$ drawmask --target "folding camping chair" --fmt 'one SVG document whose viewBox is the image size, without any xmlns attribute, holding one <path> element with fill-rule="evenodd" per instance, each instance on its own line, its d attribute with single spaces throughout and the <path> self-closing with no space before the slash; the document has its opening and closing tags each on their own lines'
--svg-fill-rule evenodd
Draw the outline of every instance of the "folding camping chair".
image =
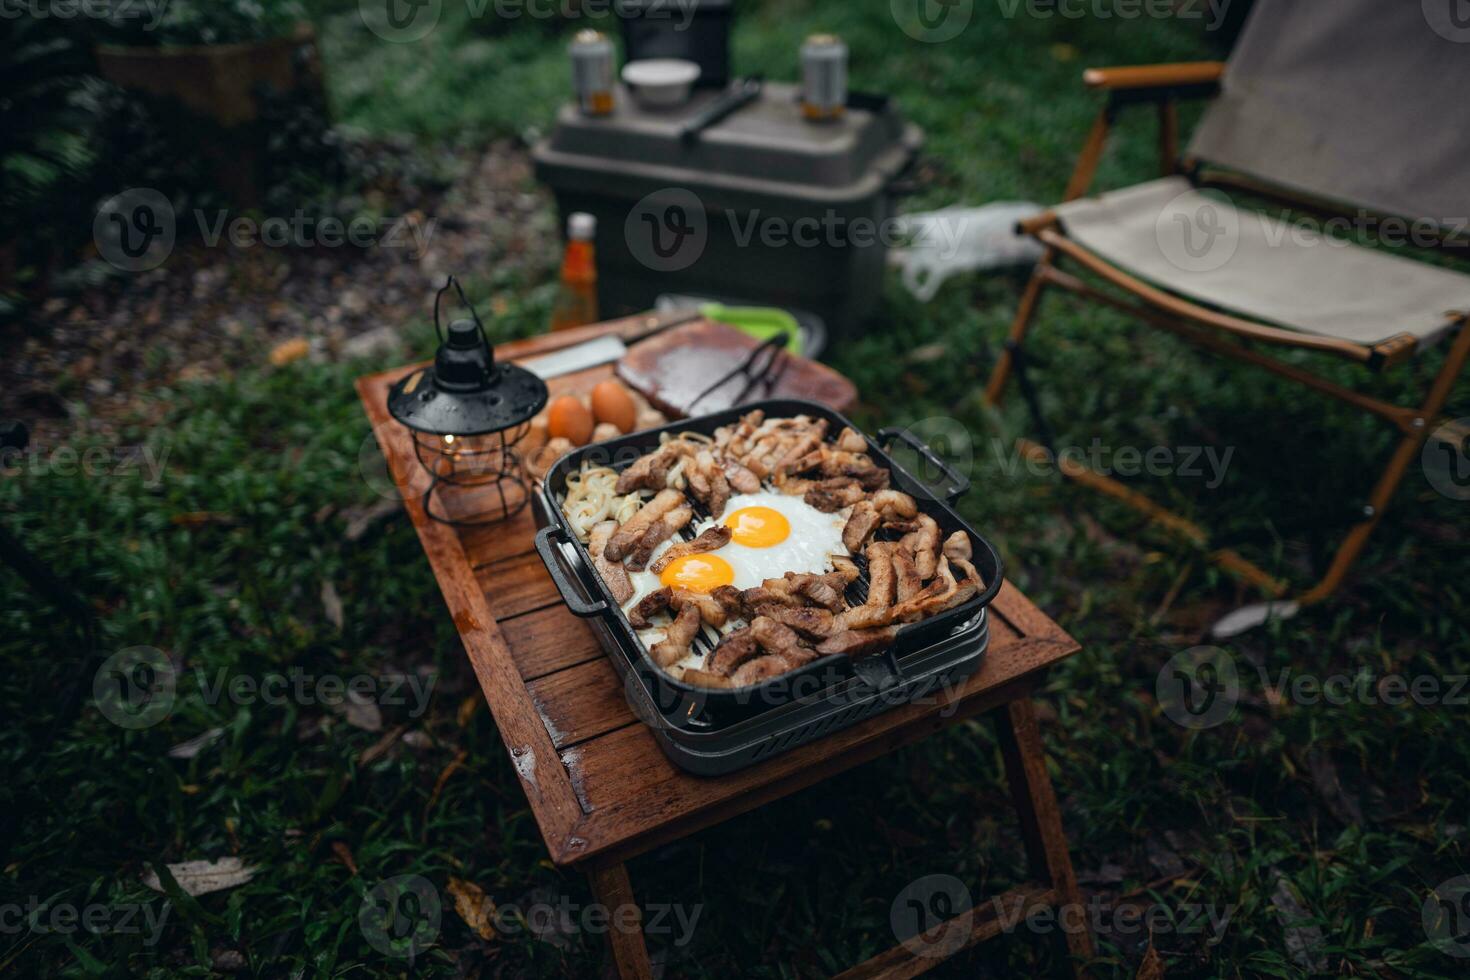
<svg viewBox="0 0 1470 980">
<path fill-rule="evenodd" d="M 1281 219 L 1236 207 L 1223 192 L 1241 192 L 1319 216 L 1396 220 L 1421 233 L 1432 228 L 1436 245 L 1459 245 L 1470 208 L 1470 130 L 1463 117 L 1463 99 L 1470 90 L 1470 22 L 1462 28 L 1435 4 L 1354 0 L 1312 4 L 1282 0 L 1258 0 L 1230 61 L 1090 70 L 1085 84 L 1109 93 L 1066 189 L 1067 203 L 1020 226 L 1045 246 L 987 389 L 987 402 L 997 405 L 1014 370 L 1034 407 L 1024 369 L 1023 345 L 1044 290 L 1055 285 L 1124 311 L 1210 351 L 1238 359 L 1318 390 L 1389 421 L 1402 435 L 1321 581 L 1289 602 L 1287 585 L 1230 549 L 1213 551 L 1211 559 L 1260 589 L 1273 600 L 1239 610 L 1216 625 L 1216 636 L 1230 635 L 1332 596 L 1359 555 L 1437 419 L 1470 351 L 1470 277 L 1370 247 L 1307 242 Z M 1449 343 L 1444 362 L 1420 405 L 1400 406 L 1364 394 L 1261 352 L 1260 347 L 1297 348 L 1341 357 L 1375 371 L 1387 370 L 1440 343 Z M 1086 199 L 1111 126 L 1122 108 L 1153 103 L 1159 116 L 1162 179 Z M 1209 546 L 1206 531 L 1109 478 L 1066 458 L 1061 471 L 1128 504 L 1203 547 Z M 1177 156 L 1179 99 L 1213 97 L 1185 158 Z M 1057 266 L 1068 259 L 1112 289 L 1104 289 Z M 1045 448 L 1021 439 L 1026 454 L 1046 454 Z"/>
</svg>

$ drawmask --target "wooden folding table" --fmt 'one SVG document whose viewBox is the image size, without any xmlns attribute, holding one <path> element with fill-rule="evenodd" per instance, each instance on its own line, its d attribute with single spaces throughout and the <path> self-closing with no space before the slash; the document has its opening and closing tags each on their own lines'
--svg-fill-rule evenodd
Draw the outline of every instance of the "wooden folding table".
<svg viewBox="0 0 1470 980">
<path fill-rule="evenodd" d="M 586 871 L 597 899 L 611 910 L 635 905 L 625 861 L 889 753 L 981 712 L 994 712 L 1033 881 L 848 970 L 848 977 L 904 977 L 917 975 L 942 962 L 924 943 L 943 934 L 948 955 L 1001 934 L 1011 917 L 1041 906 L 1068 907 L 1079 922 L 1081 902 L 1044 757 L 1031 696 L 1052 664 L 1077 652 L 1078 644 L 1008 583 L 991 606 L 990 647 L 980 670 L 963 684 L 923 704 L 906 705 L 731 775 L 710 778 L 690 775 L 671 764 L 625 700 L 622 685 L 588 625 L 568 611 L 533 547 L 534 520 L 529 508 L 503 524 L 460 529 L 430 520 L 411 490 L 417 465 L 408 432 L 392 423 L 386 409 L 387 388 L 415 365 L 359 379 L 356 387 L 441 589 L 554 863 Z M 607 332 L 632 333 L 633 321 L 618 321 L 501 346 L 497 358 L 537 355 Z M 650 964 L 641 928 L 610 931 L 613 955 L 622 977 L 650 977 Z M 552 391 L 582 390 L 613 372 L 610 365 L 552 381 Z M 1085 928 L 1063 930 L 1079 976 L 1093 948 Z"/>
</svg>

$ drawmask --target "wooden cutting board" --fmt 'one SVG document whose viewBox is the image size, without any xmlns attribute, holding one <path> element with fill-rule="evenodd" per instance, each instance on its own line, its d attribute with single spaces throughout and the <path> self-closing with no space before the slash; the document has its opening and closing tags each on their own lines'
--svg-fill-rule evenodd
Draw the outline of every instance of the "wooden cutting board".
<svg viewBox="0 0 1470 980">
<path fill-rule="evenodd" d="M 736 368 L 761 344 L 758 340 L 726 324 L 701 319 L 663 332 L 633 346 L 615 368 L 620 379 L 643 394 L 653 406 L 673 418 L 708 414 L 730 408 L 749 379 L 740 374 L 694 404 L 696 398 L 718 380 Z M 745 403 L 774 398 L 800 398 L 814 401 L 846 413 L 857 400 L 855 384 L 824 364 L 782 351 L 763 381 L 750 389 L 740 401 Z M 762 354 L 759 360 L 764 363 L 769 354 Z"/>
</svg>

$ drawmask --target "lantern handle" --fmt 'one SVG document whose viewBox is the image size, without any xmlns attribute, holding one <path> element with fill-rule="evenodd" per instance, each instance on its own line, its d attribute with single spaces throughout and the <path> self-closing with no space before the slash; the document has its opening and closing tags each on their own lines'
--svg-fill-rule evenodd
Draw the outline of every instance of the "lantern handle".
<svg viewBox="0 0 1470 980">
<path fill-rule="evenodd" d="M 468 300 L 456 277 L 450 274 L 447 279 L 446 284 L 436 294 L 434 305 L 434 322 L 437 338 L 441 346 L 446 343 L 446 338 L 441 326 L 440 317 L 440 307 L 443 296 L 451 287 L 455 289 L 460 301 L 470 312 L 480 334 L 483 343 L 493 366 L 494 360 L 493 348 L 489 342 L 488 335 L 482 321 L 474 307 Z"/>
</svg>

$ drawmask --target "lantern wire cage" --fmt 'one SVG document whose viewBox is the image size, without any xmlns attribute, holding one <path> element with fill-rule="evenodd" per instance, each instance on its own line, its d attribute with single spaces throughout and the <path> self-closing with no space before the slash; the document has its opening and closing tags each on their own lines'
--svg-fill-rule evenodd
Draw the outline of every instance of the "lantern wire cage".
<svg viewBox="0 0 1470 980">
<path fill-rule="evenodd" d="M 523 509 L 530 496 L 519 453 L 512 448 L 528 435 L 529 421 L 511 429 L 480 436 L 440 436 L 413 431 L 415 453 L 420 465 L 430 474 L 430 483 L 423 496 L 425 514 L 435 521 L 456 526 L 472 526 L 497 523 L 513 517 Z M 441 486 L 465 491 L 486 489 L 475 497 L 477 508 L 487 507 L 474 517 L 460 519 L 434 509 L 434 495 Z M 441 493 L 439 503 L 442 509 L 446 503 Z"/>
<path fill-rule="evenodd" d="M 532 416 L 546 403 L 547 391 L 543 380 L 514 364 L 497 364 L 484 325 L 456 278 L 451 275 L 434 299 L 434 323 L 439 346 L 434 368 L 417 371 L 389 390 L 390 412 L 411 431 L 416 459 L 430 479 L 422 498 L 423 511 L 435 522 L 461 527 L 499 523 L 518 514 L 528 504 L 530 492 L 520 455 L 514 448 L 529 434 Z M 441 320 L 442 299 L 452 287 L 474 321 L 455 321 L 446 335 Z M 452 498 L 464 498 L 456 507 Z"/>
</svg>

